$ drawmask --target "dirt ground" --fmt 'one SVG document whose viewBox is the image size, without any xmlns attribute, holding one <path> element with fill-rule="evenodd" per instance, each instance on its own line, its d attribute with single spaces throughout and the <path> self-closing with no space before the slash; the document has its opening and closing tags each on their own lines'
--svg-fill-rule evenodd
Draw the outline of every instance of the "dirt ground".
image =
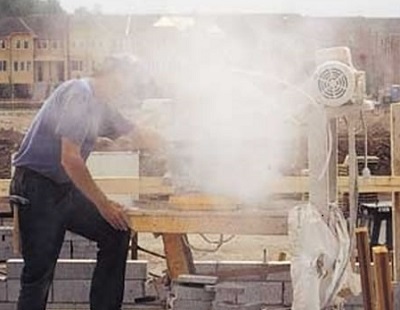
<svg viewBox="0 0 400 310">
<path fill-rule="evenodd" d="M 232 241 L 225 245 L 216 253 L 194 251 L 194 258 L 200 260 L 250 260 L 263 261 L 266 252 L 268 260 L 276 260 L 281 251 L 285 252 L 289 250 L 288 236 L 236 236 Z M 36 112 L 32 110 L 6 110 L 0 112 L 0 178 L 10 178 L 10 167 L 11 153 L 15 152 Z M 366 114 L 366 120 L 368 127 L 368 153 L 379 158 L 378 164 L 372 172 L 378 175 L 385 175 L 390 174 L 390 110 L 386 108 L 381 108 L 375 111 Z M 160 238 L 156 238 L 151 234 L 140 234 L 138 243 L 145 248 L 162 254 L 162 243 Z M 339 125 L 339 162 L 343 162 L 347 151 L 347 138 L 345 130 L 346 124 L 342 120 Z M 165 268 L 165 261 L 144 253 L 140 253 L 140 258 L 149 260 L 151 271 L 160 275 Z M 96 147 L 97 150 L 122 150 L 124 146 L 101 140 Z M 140 172 L 144 175 L 157 175 L 160 169 L 149 158 L 146 165 L 147 169 Z M 364 151 L 364 143 L 361 122 L 357 140 L 357 150 L 360 156 Z M 196 247 L 205 248 L 211 248 L 198 236 L 190 236 L 190 240 Z M 218 236 L 211 236 L 212 239 Z"/>
</svg>

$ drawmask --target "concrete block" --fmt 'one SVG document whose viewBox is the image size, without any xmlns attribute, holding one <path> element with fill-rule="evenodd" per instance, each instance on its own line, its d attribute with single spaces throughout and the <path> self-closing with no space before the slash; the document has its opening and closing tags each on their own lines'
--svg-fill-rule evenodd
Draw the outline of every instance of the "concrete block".
<svg viewBox="0 0 400 310">
<path fill-rule="evenodd" d="M 222 275 L 229 276 L 233 279 L 235 278 L 239 278 L 242 280 L 256 280 L 254 281 L 260 280 L 261 276 L 259 275 L 242 275 L 246 270 L 258 268 L 268 268 L 268 265 L 258 261 L 195 261 L 196 274 L 203 275 L 214 275 L 218 274 Z M 235 276 L 235 272 L 241 275 L 239 276 Z M 232 274 L 232 276 L 229 275 Z"/>
<path fill-rule="evenodd" d="M 6 302 L 7 300 L 7 282 L 5 277 L 0 277 L 0 303 L 2 302 Z"/>
<path fill-rule="evenodd" d="M 215 275 L 217 270 L 217 261 L 195 261 L 194 264 L 195 264 L 196 274 L 203 275 Z"/>
<path fill-rule="evenodd" d="M 60 249 L 59 259 L 71 259 L 72 257 L 72 248 L 71 241 L 64 241 L 61 250 Z"/>
<path fill-rule="evenodd" d="M 276 269 L 282 270 L 278 272 L 273 272 L 269 273 L 266 280 L 269 281 L 292 282 L 291 281 L 290 266 L 290 262 L 285 261 L 281 262 L 277 261 L 278 262 L 269 262 L 268 265 L 271 270 Z"/>
<path fill-rule="evenodd" d="M 88 242 L 89 240 L 86 238 L 76 234 L 69 231 L 66 231 L 64 239 L 64 241 L 84 241 Z"/>
<path fill-rule="evenodd" d="M 241 304 L 246 304 L 252 302 L 263 303 L 267 305 L 279 305 L 283 303 L 283 282 L 247 282 L 239 281 L 241 282 L 227 282 L 235 285 L 244 287 L 244 293 L 236 296 L 233 294 L 219 292 L 217 287 L 215 300 L 219 302 L 227 302 Z"/>
<path fill-rule="evenodd" d="M 191 286 L 183 285 L 173 285 L 171 291 L 171 293 L 174 297 L 175 298 L 179 300 L 188 300 L 209 301 L 213 301 L 215 297 L 215 293 L 214 292 L 206 291 L 204 287 Z"/>
<path fill-rule="evenodd" d="M 71 253 L 72 253 L 71 257 L 74 259 L 96 259 L 98 250 L 97 245 L 95 242 L 87 241 L 89 240 L 85 240 L 83 241 L 72 241 L 71 248 Z"/>
<path fill-rule="evenodd" d="M 124 303 L 129 303 L 133 304 L 134 303 L 136 298 L 144 297 L 145 295 L 145 282 L 141 280 L 126 280 L 125 283 L 124 299 Z"/>
<path fill-rule="evenodd" d="M 24 265 L 23 259 L 17 258 L 13 259 L 9 259 L 8 258 L 6 267 L 7 273 L 7 278 L 10 279 L 19 279 L 22 272 L 22 269 Z"/>
<path fill-rule="evenodd" d="M 13 241 L 12 243 L 13 235 L 13 228 L 8 226 L 6 227 L 0 227 L 0 261 L 5 261 L 11 258 L 16 258 L 21 256 L 19 254 L 15 254 L 13 248 Z"/>
<path fill-rule="evenodd" d="M 18 279 L 7 279 L 7 301 L 10 302 L 17 302 L 19 295 L 21 286 L 20 284 L 20 280 Z M 53 290 L 51 286 L 49 290 L 48 302 L 52 302 L 53 300 Z"/>
<path fill-rule="evenodd" d="M 287 306 L 291 306 L 293 302 L 293 288 L 291 282 L 284 282 L 283 285 L 284 290 L 283 295 L 283 305 Z"/>
<path fill-rule="evenodd" d="M 17 307 L 16 303 L 4 302 L 0 302 L 0 310 L 15 310 Z"/>
<path fill-rule="evenodd" d="M 147 279 L 147 261 L 145 260 L 129 260 L 127 261 L 125 278 L 127 280 L 143 280 Z"/>
<path fill-rule="evenodd" d="M 57 302 L 61 303 L 66 302 L 70 303 L 83 302 L 89 302 L 89 296 L 91 280 L 53 280 L 53 301 L 57 303 Z"/>
<path fill-rule="evenodd" d="M 212 310 L 262 310 L 264 306 L 262 303 L 252 303 L 242 304 L 236 305 L 227 303 L 219 302 L 214 302 L 212 306 Z"/>
<path fill-rule="evenodd" d="M 46 309 L 47 310 L 90 310 L 90 305 L 87 303 L 73 303 L 75 304 L 67 303 L 48 303 Z"/>
<path fill-rule="evenodd" d="M 211 302 L 194 300 L 180 300 L 176 299 L 178 300 L 174 300 L 169 303 L 170 309 L 175 310 L 190 310 L 188 309 L 197 310 L 209 310 L 213 307 Z"/>
<path fill-rule="evenodd" d="M 96 264 L 96 260 L 90 259 L 59 259 L 56 266 L 54 277 L 54 279 L 61 280 L 61 279 L 66 280 L 91 280 L 93 272 Z"/>
</svg>

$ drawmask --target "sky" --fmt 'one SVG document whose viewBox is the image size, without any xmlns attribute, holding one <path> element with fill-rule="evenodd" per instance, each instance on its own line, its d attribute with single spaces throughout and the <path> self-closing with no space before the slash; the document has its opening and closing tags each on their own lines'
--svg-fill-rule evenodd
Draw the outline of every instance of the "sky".
<svg viewBox="0 0 400 310">
<path fill-rule="evenodd" d="M 383 17 L 400 17 L 400 0 L 394 0 L 308 0 L 112 0 L 59 0 L 61 4 L 67 11 L 72 12 L 77 8 L 81 7 L 85 7 L 91 10 L 96 7 L 101 9 L 101 13 L 124 14 L 131 12 L 143 14 L 146 13 L 171 13 L 212 12 L 251 12 L 274 13 L 295 13 L 304 15 L 321 16 L 360 16 Z"/>
</svg>

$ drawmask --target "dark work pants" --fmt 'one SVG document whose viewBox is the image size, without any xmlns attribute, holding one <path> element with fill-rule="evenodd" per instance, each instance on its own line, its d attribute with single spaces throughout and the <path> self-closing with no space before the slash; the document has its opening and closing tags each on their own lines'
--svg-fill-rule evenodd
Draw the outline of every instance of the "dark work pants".
<svg viewBox="0 0 400 310">
<path fill-rule="evenodd" d="M 11 183 L 10 193 L 19 195 L 29 199 L 31 205 L 19 207 L 19 217 L 22 251 L 24 266 L 21 277 L 21 289 L 18 302 L 18 310 L 45 310 L 49 289 L 53 279 L 53 275 L 57 259 L 62 246 L 66 229 L 96 242 L 98 246 L 97 262 L 91 282 L 90 299 L 91 310 L 120 310 L 123 298 L 126 261 L 130 237 L 130 233 L 116 230 L 104 220 L 94 205 L 75 187 L 71 184 L 63 185 L 57 184 L 33 171 L 22 168 L 17 168 Z"/>
</svg>

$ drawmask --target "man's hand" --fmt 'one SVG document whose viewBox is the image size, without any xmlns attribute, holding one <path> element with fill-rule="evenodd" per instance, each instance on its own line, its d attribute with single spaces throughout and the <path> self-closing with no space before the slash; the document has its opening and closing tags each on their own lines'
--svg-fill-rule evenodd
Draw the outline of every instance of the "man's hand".
<svg viewBox="0 0 400 310">
<path fill-rule="evenodd" d="M 125 143 L 127 145 L 131 145 L 134 149 L 138 150 L 155 151 L 159 151 L 166 147 L 166 143 L 162 136 L 154 130 L 146 128 L 140 128 L 136 127 L 131 134 L 125 136 L 118 139 L 121 144 Z"/>
<path fill-rule="evenodd" d="M 123 209 L 123 206 L 116 202 L 112 201 L 108 201 L 104 206 L 98 207 L 98 209 L 103 218 L 115 229 L 119 230 L 123 230 L 125 231 L 129 229 L 129 222 L 128 218 Z"/>
</svg>

